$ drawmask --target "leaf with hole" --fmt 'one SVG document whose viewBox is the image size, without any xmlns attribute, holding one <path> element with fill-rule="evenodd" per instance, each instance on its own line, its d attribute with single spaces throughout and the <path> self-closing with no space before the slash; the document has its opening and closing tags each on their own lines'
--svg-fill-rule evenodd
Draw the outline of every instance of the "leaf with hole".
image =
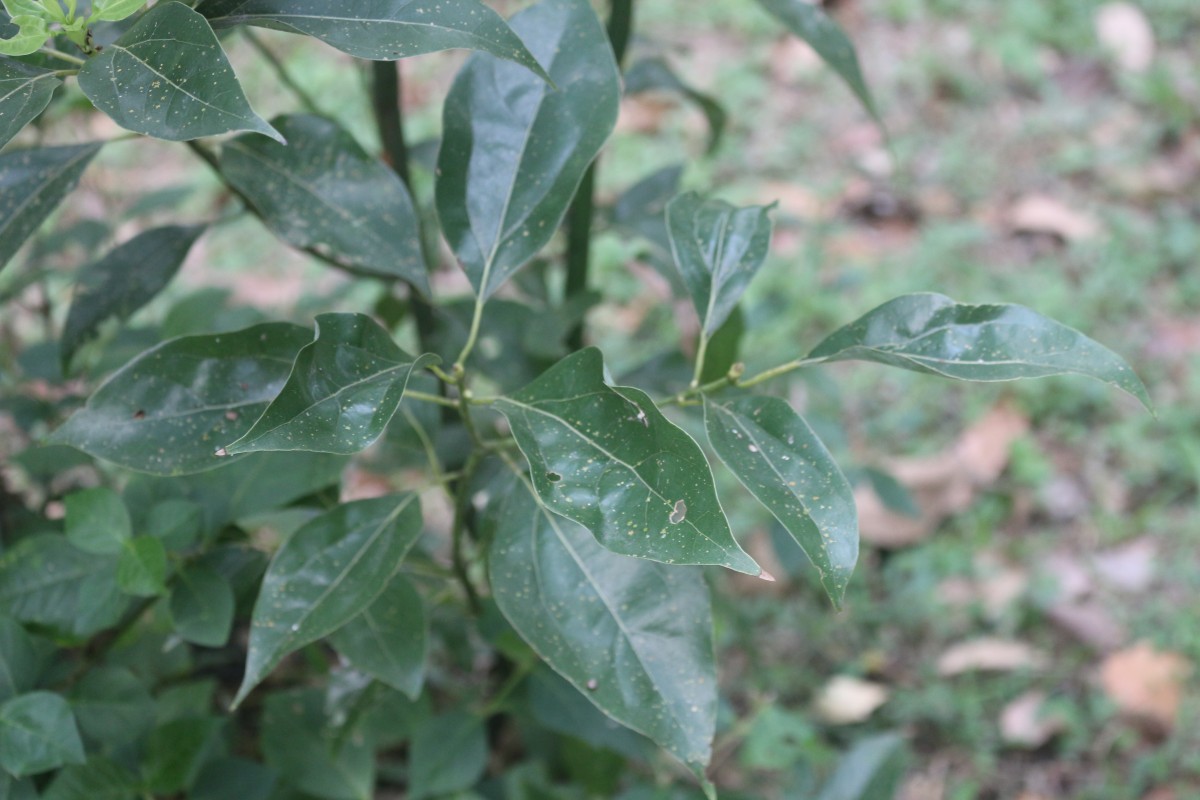
<svg viewBox="0 0 1200 800">
<path fill-rule="evenodd" d="M 864 360 L 965 381 L 1004 381 L 1064 374 L 1086 375 L 1120 388 L 1151 408 L 1151 402 L 1143 383 L 1125 361 L 1110 350 L 1077 331 L 1025 307 L 1012 304 L 966 305 L 936 293 L 903 295 L 880 306 L 825 338 L 807 357 L 824 361 Z"/>
<path fill-rule="evenodd" d="M 299 351 L 287 382 L 250 430 L 224 449 L 231 454 L 270 450 L 300 450 L 347 454 L 360 451 L 379 438 L 401 403 L 407 383 L 413 371 L 440 360 L 431 354 L 415 358 L 399 348 L 385 330 L 364 314 L 329 313 L 317 316 L 315 340 Z"/>
<path fill-rule="evenodd" d="M 727 319 L 765 259 L 770 245 L 772 224 L 768 213 L 772 207 L 755 206 L 739 208 L 718 200 L 706 200 L 692 191 L 674 198 L 666 208 L 667 227 L 674 259 L 699 315 L 705 336 L 712 336 Z"/>
<path fill-rule="evenodd" d="M 586 527 L 603 546 L 615 552 L 668 563 L 718 565 L 756 576 L 762 569 L 736 544 L 717 498 L 709 466 L 695 440 L 664 417 L 647 395 L 634 388 L 608 386 L 604 383 L 601 351 L 589 347 L 565 358 L 525 388 L 496 402 L 496 407 L 506 416 L 519 446 L 530 463 L 532 482 L 541 500 L 551 510 Z"/>
<path fill-rule="evenodd" d="M 385 589 L 397 568 L 422 531 L 421 507 L 415 495 L 394 495 L 343 504 L 316 518 L 295 532 L 274 556 L 262 584 L 253 612 L 245 674 L 234 701 L 235 706 L 290 652 L 330 634 L 367 609 Z"/>
<path fill-rule="evenodd" d="M 322 0 L 205 0 L 197 8 L 216 27 L 246 24 L 311 36 L 358 58 L 387 61 L 449 49 L 478 50 L 522 65 L 544 78 L 546 74 L 521 40 L 496 12 L 478 0 L 357 0 L 352 3 L 331 4 Z"/>
<path fill-rule="evenodd" d="M 553 669 L 608 716 L 645 735 L 700 773 L 709 760 L 717 707 L 716 680 L 708 592 L 702 577 L 694 571 L 626 558 L 600 547 L 584 528 L 549 511 L 540 503 L 526 477 L 513 475 L 494 486 L 485 515 L 485 530 L 489 535 L 489 578 L 497 604 L 511 624 Z"/>
<path fill-rule="evenodd" d="M 282 142 L 282 136 L 252 110 L 214 32 L 202 16 L 180 2 L 173 0 L 155 5 L 118 39 L 90 58 L 77 75 L 80 88 L 92 103 L 125 129 L 170 141 L 185 141 L 237 131 L 254 131 Z"/>
<path fill-rule="evenodd" d="M 13 139 L 26 125 L 37 117 L 48 105 L 56 89 L 62 83 L 53 71 L 31 66 L 11 58 L 0 57 L 0 149 Z"/>
<path fill-rule="evenodd" d="M 104 382 L 75 414 L 49 438 L 52 442 L 69 445 L 90 454 L 139 471 L 172 476 L 211 469 L 229 462 L 215 453 L 216 449 L 247 432 L 285 384 L 296 355 L 312 338 L 309 329 L 288 323 L 266 323 L 235 332 L 172 339 L 138 356 Z"/>
<path fill-rule="evenodd" d="M 352 666 L 393 687 L 415 700 L 420 694 L 424 680 L 428 630 L 421 596 L 407 578 L 397 575 L 366 610 L 331 635 L 330 643 Z"/>
<path fill-rule="evenodd" d="M 839 606 L 858 556 L 857 514 L 852 488 L 821 441 L 804 420 L 785 401 L 774 397 L 746 396 L 722 403 L 705 399 L 704 409 L 706 430 L 713 449 L 734 475 L 779 521 L 802 548 L 820 574 L 823 587 L 835 606 Z"/>
<path fill-rule="evenodd" d="M 222 146 L 219 161 L 221 172 L 269 228 L 284 241 L 334 265 L 366 274 L 407 280 L 427 295 L 429 291 L 428 277 L 421 248 L 417 214 L 406 186 L 391 168 L 363 150 L 356 140 L 333 121 L 310 115 L 284 115 L 271 121 L 287 140 L 286 146 L 252 134 L 238 137 Z"/>
<path fill-rule="evenodd" d="M 78 183 L 84 171 L 103 143 L 21 150 L 0 154 L 0 271 L 4 268 L 25 241 L 57 207 Z"/>
<path fill-rule="evenodd" d="M 0 55 L 7 56 L 24 56 L 34 53 L 45 44 L 52 34 L 44 17 L 27 14 L 19 14 L 12 17 L 12 23 L 19 29 L 14 35 L 8 38 L 0 38 Z"/>
<path fill-rule="evenodd" d="M 858 98 L 866 109 L 876 120 L 880 119 L 871 94 L 865 82 L 853 43 L 840 28 L 819 5 L 803 0 L 758 0 L 759 4 L 769 13 L 782 23 L 794 34 L 811 46 L 818 56 L 836 72 Z"/>
<path fill-rule="evenodd" d="M 587 0 L 545 0 L 513 17 L 513 29 L 532 45 L 535 56 L 548 67 L 553 86 L 518 66 L 477 55 L 472 57 L 459 73 L 443 106 L 443 142 L 439 153 L 436 189 L 437 210 L 444 234 L 480 298 L 487 298 L 552 239 L 587 169 L 615 126 L 620 96 L 619 74 L 605 31 Z"/>
<path fill-rule="evenodd" d="M 205 226 L 167 226 L 143 232 L 111 251 L 99 260 L 82 268 L 60 342 L 64 370 L 78 349 L 87 341 L 94 338 L 102 323 L 111 318 L 126 320 L 160 293 L 179 270 L 192 246 L 204 230 Z"/>
<path fill-rule="evenodd" d="M 38 774 L 70 764 L 82 764 L 85 760 L 83 746 L 69 705 L 60 695 L 46 691 L 35 691 L 11 698 L 0 705 L 0 767 L 16 778 Z"/>
</svg>

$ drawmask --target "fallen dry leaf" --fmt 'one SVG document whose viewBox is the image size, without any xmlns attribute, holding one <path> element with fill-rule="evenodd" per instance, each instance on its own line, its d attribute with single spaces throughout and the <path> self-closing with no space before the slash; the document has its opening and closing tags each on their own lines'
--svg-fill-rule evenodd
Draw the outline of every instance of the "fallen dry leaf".
<svg viewBox="0 0 1200 800">
<path fill-rule="evenodd" d="M 1038 194 L 1029 194 L 1017 200 L 1007 211 L 1005 220 L 1009 228 L 1015 232 L 1052 235 L 1067 241 L 1079 241 L 1097 236 L 1101 229 L 1098 221 L 1089 214 L 1071 208 L 1055 198 Z"/>
<path fill-rule="evenodd" d="M 1092 559 L 1093 568 L 1103 583 L 1112 588 L 1124 592 L 1135 593 L 1143 591 L 1151 585 L 1154 577 L 1158 548 L 1152 540 L 1147 538 L 1133 541 L 1097 554 Z"/>
<path fill-rule="evenodd" d="M 964 432 L 960 438 L 944 452 L 928 457 L 892 460 L 886 469 L 911 492 L 921 513 L 915 518 L 889 510 L 869 485 L 863 483 L 855 489 L 861 539 L 878 547 L 892 548 L 910 545 L 927 538 L 946 517 L 969 508 L 978 490 L 995 482 L 1007 465 L 1012 444 L 1029 430 L 1028 419 L 1012 407 L 1002 404 L 994 408 Z"/>
<path fill-rule="evenodd" d="M 1132 647 L 1112 654 L 1105 659 L 1100 668 L 1101 683 L 1105 692 L 1123 714 L 1160 732 L 1167 732 L 1174 726 L 1184 692 L 1184 683 L 1193 671 L 1193 665 L 1183 656 L 1177 653 L 1157 650 L 1147 642 L 1140 642 Z"/>
<path fill-rule="evenodd" d="M 1096 650 L 1103 652 L 1112 650 L 1120 646 L 1128 639 L 1128 633 L 1125 627 L 1114 618 L 1109 608 L 1096 599 L 1057 602 L 1046 610 L 1047 617 L 1059 627 L 1074 636 L 1081 642 Z"/>
<path fill-rule="evenodd" d="M 1001 714 L 999 724 L 1001 736 L 1004 742 L 1010 745 L 1035 749 L 1040 747 L 1066 728 L 1065 721 L 1059 717 L 1045 713 L 1046 693 L 1038 690 L 1031 690 L 1021 695 L 1006 705 Z"/>
<path fill-rule="evenodd" d="M 839 725 L 858 723 L 867 719 L 881 706 L 887 701 L 889 694 L 887 687 L 881 684 L 843 675 L 834 676 L 821 690 L 815 701 L 815 709 L 824 721 L 830 724 Z"/>
<path fill-rule="evenodd" d="M 1137 6 L 1127 2 L 1111 2 L 1103 5 L 1097 10 L 1094 20 L 1094 26 L 1098 40 L 1113 56 L 1117 64 L 1124 70 L 1135 73 L 1141 73 L 1147 70 L 1153 62 L 1156 46 L 1154 33 L 1145 15 Z"/>
<path fill-rule="evenodd" d="M 765 580 L 757 576 L 735 573 L 730 576 L 736 592 L 742 595 L 779 595 L 785 593 L 790 583 L 785 570 L 779 561 L 769 536 L 764 531 L 756 531 L 746 538 L 742 544 L 747 553 L 759 563 L 765 574 L 772 576 L 774 580 Z"/>
<path fill-rule="evenodd" d="M 1023 669 L 1040 669 L 1049 662 L 1045 654 L 1025 642 L 993 637 L 982 637 L 952 645 L 938 658 L 937 669 L 940 676 L 951 676 L 973 671 L 1009 671 Z"/>
</svg>

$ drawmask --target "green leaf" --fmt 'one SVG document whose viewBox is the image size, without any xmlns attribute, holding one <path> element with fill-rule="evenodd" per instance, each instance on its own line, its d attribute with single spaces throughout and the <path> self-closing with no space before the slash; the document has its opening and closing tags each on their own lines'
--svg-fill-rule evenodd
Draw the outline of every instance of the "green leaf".
<svg viewBox="0 0 1200 800">
<path fill-rule="evenodd" d="M 39 16 L 27 15 L 17 15 L 12 18 L 12 22 L 19 29 L 16 35 L 7 39 L 0 39 L 0 55 L 11 56 L 23 56 L 36 52 L 52 35 L 45 19 Z"/>
<path fill-rule="evenodd" d="M 235 606 L 234 593 L 228 581 L 213 569 L 197 562 L 182 569 L 172 584 L 169 606 L 176 633 L 185 641 L 208 647 L 223 647 L 228 640 L 233 621 Z"/>
<path fill-rule="evenodd" d="M 679 94 L 696 105 L 704 115 L 710 128 L 710 134 L 706 152 L 710 154 L 716 150 L 720 143 L 727 121 L 727 115 L 723 107 L 711 96 L 698 91 L 687 85 L 674 73 L 666 62 L 659 58 L 646 58 L 637 62 L 627 69 L 624 75 L 625 95 L 633 95 L 653 91 L 664 91 Z"/>
<path fill-rule="evenodd" d="M 69 764 L 83 764 L 85 759 L 82 743 L 69 705 L 61 696 L 47 691 L 34 691 L 12 698 L 0 705 L 0 767 L 16 778 L 42 773 Z"/>
<path fill-rule="evenodd" d="M 74 189 L 87 166 L 104 143 L 91 143 L 83 145 L 29 149 L 0 154 L 0 271 L 6 265 L 24 242 L 55 209 L 65 196 Z"/>
<path fill-rule="evenodd" d="M 262 750 L 266 763 L 278 771 L 284 781 L 309 795 L 330 800 L 372 800 L 375 780 L 375 758 L 370 742 L 359 736 L 347 736 L 338 746 L 323 709 L 324 697 L 320 690 L 295 690 L 267 695 L 262 721 Z"/>
<path fill-rule="evenodd" d="M 461 711 L 452 711 L 423 721 L 414 733 L 409 760 L 410 768 L 409 797 L 413 800 L 434 796 L 444 796 L 469 789 L 481 778 L 487 765 L 488 747 L 483 721 L 480 717 Z"/>
<path fill-rule="evenodd" d="M 126 669 L 102 666 L 91 670 L 82 679 L 72 693 L 71 702 L 81 732 L 92 743 L 104 749 L 111 750 L 133 743 L 155 726 L 155 703 L 145 684 Z"/>
<path fill-rule="evenodd" d="M 13 139 L 22 129 L 45 109 L 61 82 L 53 72 L 28 65 L 14 59 L 0 57 L 0 149 Z"/>
<path fill-rule="evenodd" d="M 192 501 L 177 499 L 167 499 L 152 506 L 141 525 L 145 533 L 161 540 L 167 549 L 176 551 L 185 550 L 194 545 L 202 533 L 205 509 Z"/>
<path fill-rule="evenodd" d="M 33 688 L 36 682 L 41 659 L 32 639 L 17 621 L 6 615 L 0 615 L 0 703 Z"/>
<path fill-rule="evenodd" d="M 842 30 L 824 11 L 820 6 L 804 0 L 758 0 L 759 4 L 793 33 L 807 43 L 844 81 L 876 120 L 880 119 L 871 94 L 864 80 L 853 43 Z"/>
<path fill-rule="evenodd" d="M 704 400 L 706 432 L 714 450 L 739 481 L 776 517 L 806 553 L 821 576 L 822 586 L 838 608 L 858 556 L 858 520 L 852 488 L 819 438 L 806 423 L 785 401 L 775 397 L 744 396 L 723 404 Z"/>
<path fill-rule="evenodd" d="M 2 5 L 6 13 L 12 18 L 24 15 L 40 16 L 49 19 L 55 18 L 47 10 L 43 3 L 38 0 L 0 0 L 0 5 Z"/>
<path fill-rule="evenodd" d="M 139 784 L 136 777 L 126 769 L 104 758 L 92 757 L 84 765 L 70 766 L 60 771 L 42 795 L 42 800 L 132 800 L 138 793 Z"/>
<path fill-rule="evenodd" d="M 397 277 L 409 281 L 428 296 L 429 290 L 427 271 L 421 249 L 417 215 L 407 188 L 392 169 L 363 150 L 350 134 L 330 120 L 311 115 L 280 116 L 271 121 L 286 138 L 286 146 L 252 135 L 238 137 L 222 147 L 219 162 L 222 174 L 277 236 L 287 242 L 339 267 L 385 277 Z"/>
<path fill-rule="evenodd" d="M 254 608 L 245 675 L 234 701 L 234 707 L 273 669 L 286 654 L 333 632 L 368 608 L 385 588 L 422 529 L 420 506 L 415 495 L 395 495 L 346 503 L 312 520 L 293 534 L 276 553 L 267 572 Z"/>
<path fill-rule="evenodd" d="M 131 16 L 146 5 L 146 0 L 94 0 L 92 7 L 92 12 L 88 18 L 89 23 L 96 21 L 121 21 Z"/>
<path fill-rule="evenodd" d="M 140 536 L 126 542 L 120 555 L 117 570 L 117 584 L 121 591 L 134 596 L 149 597 L 165 594 L 166 590 L 165 582 L 167 570 L 167 562 L 165 549 L 161 540 L 148 536 Z"/>
<path fill-rule="evenodd" d="M 225 725 L 225 719 L 211 716 L 173 720 L 160 726 L 150 735 L 142 767 L 148 787 L 153 794 L 174 795 L 190 787 L 196 780 L 204 764 L 221 751 L 223 746 L 222 731 Z"/>
<path fill-rule="evenodd" d="M 80 346 L 94 337 L 101 324 L 112 317 L 125 321 L 162 291 L 178 271 L 192 246 L 204 230 L 205 226 L 168 226 L 144 232 L 114 249 L 101 259 L 83 268 L 64 328 L 60 345 L 64 370 Z"/>
<path fill-rule="evenodd" d="M 894 797 L 904 776 L 907 757 L 903 738 L 897 733 L 885 733 L 868 737 L 857 742 L 840 758 L 833 774 L 823 788 L 817 800 L 872 800 L 883 797 Z"/>
<path fill-rule="evenodd" d="M 130 468 L 159 475 L 178 475 L 205 470 L 229 463 L 215 453 L 219 445 L 236 439 L 249 429 L 284 385 L 297 352 L 312 338 L 308 329 L 288 323 L 264 323 L 238 332 L 184 337 L 170 340 L 142 354 L 114 374 L 95 391 L 84 406 L 50 437 L 51 442 L 73 446 L 90 454 Z"/>
<path fill-rule="evenodd" d="M 666 216 L 673 257 L 700 317 L 705 335 L 711 336 L 727 319 L 766 257 L 770 245 L 772 224 L 768 214 L 772 207 L 758 206 L 739 208 L 718 200 L 705 200 L 693 191 L 674 198 L 667 206 Z"/>
<path fill-rule="evenodd" d="M 111 489 L 101 487 L 74 492 L 64 498 L 66 517 L 65 523 L 67 539 L 77 547 L 86 552 L 101 555 L 119 554 L 132 536 L 130 517 L 121 497 Z"/>
<path fill-rule="evenodd" d="M 47 534 L 23 539 L 0 555 L 0 611 L 23 623 L 44 626 L 67 635 L 87 636 L 115 622 L 124 609 L 124 601 L 112 602 L 111 592 L 94 593 L 97 587 L 115 587 L 116 558 L 90 555 L 72 545 L 63 535 Z M 96 597 L 108 597 L 109 602 L 98 602 Z"/>
<path fill-rule="evenodd" d="M 444 104 L 444 134 L 438 161 L 436 191 L 437 207 L 444 234 L 481 299 L 490 296 L 553 237 L 584 174 L 616 124 L 620 93 L 619 74 L 604 30 L 587 0 L 545 0 L 513 17 L 513 28 L 531 45 L 556 85 L 548 84 L 520 67 L 478 55 L 472 57 L 459 73 Z"/>
<path fill-rule="evenodd" d="M 312 36 L 336 48 L 359 58 L 388 61 L 448 49 L 477 49 L 521 64 L 544 78 L 545 74 L 535 58 L 499 15 L 479 0 L 362 0 L 334 5 L 314 0 L 205 0 L 197 9 L 207 16 L 215 27 L 248 24 Z"/>
<path fill-rule="evenodd" d="M 269 800 L 279 777 L 274 770 L 257 763 L 238 758 L 226 758 L 211 761 L 204 765 L 189 794 L 189 800 Z"/>
<path fill-rule="evenodd" d="M 12 777 L 0 770 L 0 799 L 5 800 L 38 800 L 39 796 L 35 784 L 31 778 L 17 779 Z"/>
<path fill-rule="evenodd" d="M 420 694 L 424 679 L 428 632 L 424 608 L 420 595 L 409 580 L 397 574 L 384 591 L 366 610 L 339 629 L 330 638 L 330 643 L 353 667 L 399 690 L 415 700 Z"/>
<path fill-rule="evenodd" d="M 271 450 L 299 450 L 349 454 L 362 450 L 379 438 L 398 408 L 412 371 L 441 360 L 431 355 L 415 358 L 401 350 L 384 329 L 364 314 L 330 313 L 317 316 L 315 340 L 299 351 L 287 383 L 249 431 L 224 449 L 231 454 Z"/>
<path fill-rule="evenodd" d="M 598 546 L 584 529 L 547 511 L 533 495 L 531 486 L 524 476 L 492 493 L 485 520 L 493 540 L 489 550 L 489 576 L 496 602 L 511 624 L 551 667 L 611 718 L 645 735 L 694 768 L 701 770 L 710 758 L 717 699 L 710 610 L 706 584 L 697 572 L 620 557 Z"/>
<path fill-rule="evenodd" d="M 807 357 L 827 361 L 859 359 L 960 380 L 977 381 L 1003 381 L 1063 374 L 1081 374 L 1106 382 L 1136 397 L 1149 409 L 1152 403 L 1141 381 L 1125 361 L 1110 350 L 1077 331 L 1017 304 L 962 305 L 941 294 L 908 294 L 887 302 L 825 338 Z"/>
<path fill-rule="evenodd" d="M 120 38 L 89 59 L 77 75 L 80 88 L 93 104 L 125 129 L 162 139 L 182 141 L 236 131 L 254 131 L 283 142 L 281 135 L 252 110 L 218 40 L 205 18 L 180 2 L 157 3 Z"/>
<path fill-rule="evenodd" d="M 533 484 L 543 503 L 553 511 L 585 526 L 603 546 L 615 552 L 668 563 L 718 565 L 756 576 L 762 569 L 736 544 L 716 495 L 710 468 L 694 440 L 664 417 L 648 396 L 635 388 L 611 387 L 604 383 L 601 351 L 588 347 L 565 358 L 524 389 L 495 403 L 508 420 L 519 446 L 531 465 Z"/>
</svg>

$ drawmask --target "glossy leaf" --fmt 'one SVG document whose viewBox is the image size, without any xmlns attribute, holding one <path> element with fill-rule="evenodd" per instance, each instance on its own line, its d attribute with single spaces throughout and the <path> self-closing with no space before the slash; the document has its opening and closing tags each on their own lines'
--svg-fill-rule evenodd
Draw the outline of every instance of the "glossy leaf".
<svg viewBox="0 0 1200 800">
<path fill-rule="evenodd" d="M 55 90 L 62 83 L 52 71 L 31 66 L 11 58 L 0 57 L 0 148 L 7 144 L 30 122 L 36 118 L 48 105 Z"/>
<path fill-rule="evenodd" d="M 186 566 L 177 576 L 172 585 L 169 606 L 176 633 L 187 642 L 208 647 L 222 647 L 228 641 L 233 621 L 235 606 L 234 593 L 228 581 L 213 569 L 201 563 Z"/>
<path fill-rule="evenodd" d="M 91 555 L 75 547 L 63 535 L 47 534 L 23 539 L 0 555 L 0 611 L 21 622 L 47 627 L 66 635 L 87 636 L 116 621 L 124 607 L 124 601 L 112 602 L 111 591 L 100 595 L 109 597 L 109 603 L 99 602 L 90 593 L 100 586 L 115 588 L 116 558 Z"/>
<path fill-rule="evenodd" d="M 710 759 L 717 699 L 710 610 L 706 584 L 695 571 L 629 559 L 600 548 L 585 529 L 552 513 L 540 504 L 524 476 L 493 491 L 487 510 L 487 525 L 493 539 L 489 551 L 489 574 L 495 600 L 513 626 L 550 666 L 607 715 L 645 735 L 699 771 Z"/>
<path fill-rule="evenodd" d="M 710 131 L 707 152 L 711 154 L 719 146 L 727 121 L 727 115 L 723 107 L 711 96 L 698 91 L 687 85 L 674 73 L 666 62 L 659 58 L 647 58 L 637 62 L 628 68 L 624 74 L 625 94 L 630 95 L 653 91 L 664 91 L 678 94 L 696 105 L 704 115 L 708 123 Z"/>
<path fill-rule="evenodd" d="M 87 673 L 75 688 L 70 699 L 79 728 L 88 741 L 102 749 L 111 750 L 133 743 L 155 725 L 155 703 L 145 683 L 128 670 L 117 667 L 98 667 Z"/>
<path fill-rule="evenodd" d="M 827 361 L 856 359 L 876 362 L 919 372 L 967 381 L 1003 381 L 1063 374 L 1079 374 L 1095 378 L 1128 392 L 1150 409 L 1151 402 L 1144 385 L 1127 363 L 1113 352 L 1079 332 L 1022 306 L 1009 304 L 968 305 L 958 303 L 940 293 L 903 295 L 882 305 L 827 337 L 807 357 Z"/>
<path fill-rule="evenodd" d="M 153 597 L 167 592 L 165 582 L 167 570 L 166 551 L 160 539 L 147 536 L 141 536 L 127 541 L 124 545 L 117 566 L 117 586 L 126 594 L 143 597 Z"/>
<path fill-rule="evenodd" d="M 0 705 L 0 767 L 16 778 L 42 773 L 69 764 L 82 764 L 85 760 L 82 742 L 68 703 L 59 695 L 46 691 L 34 691 L 12 698 Z"/>
<path fill-rule="evenodd" d="M 852 488 L 821 441 L 804 420 L 784 401 L 775 397 L 745 396 L 723 403 L 704 401 L 707 436 L 715 452 L 745 487 L 770 510 L 810 558 L 820 575 L 823 587 L 835 605 L 839 606 L 858 554 L 858 523 Z"/>
<path fill-rule="evenodd" d="M 0 615 L 0 703 L 25 692 L 32 688 L 37 680 L 40 657 L 31 637 L 17 621 L 6 615 Z"/>
<path fill-rule="evenodd" d="M 819 5 L 803 0 L 758 0 L 759 4 L 793 33 L 807 43 L 845 82 L 873 117 L 879 118 L 872 96 L 863 77 L 854 45 L 842 30 Z"/>
<path fill-rule="evenodd" d="M 274 667 L 285 655 L 308 643 L 328 635 L 370 607 L 385 588 L 422 529 L 420 506 L 415 495 L 396 495 L 346 503 L 312 520 L 293 534 L 276 553 L 267 572 L 254 608 L 245 675 L 234 701 L 235 707 Z"/>
<path fill-rule="evenodd" d="M 53 442 L 68 445 L 129 468 L 160 475 L 178 475 L 210 469 L 229 462 L 215 454 L 223 443 L 235 440 L 249 429 L 284 385 L 297 352 L 312 338 L 308 329 L 287 323 L 266 323 L 232 333 L 183 337 L 168 341 L 140 355 L 105 381 L 73 416 L 49 438 Z"/>
<path fill-rule="evenodd" d="M 182 141 L 237 131 L 254 131 L 281 141 L 280 134 L 252 110 L 218 40 L 205 18 L 180 2 L 157 3 L 118 39 L 88 60 L 77 76 L 80 88 L 93 104 L 125 129 L 162 139 Z"/>
<path fill-rule="evenodd" d="M 178 271 L 195 241 L 204 230 L 204 226 L 167 226 L 146 231 L 114 249 L 97 262 L 84 267 L 65 323 L 60 345 L 64 369 L 79 347 L 94 336 L 102 323 L 111 318 L 126 320 L 162 291 Z"/>
<path fill-rule="evenodd" d="M 66 195 L 74 189 L 87 166 L 104 143 L 91 143 L 82 145 L 29 149 L 0 154 L 0 271 L 8 263 L 24 242 L 56 208 Z"/>
<path fill-rule="evenodd" d="M 700 317 L 704 333 L 710 336 L 724 323 L 766 258 L 770 244 L 772 225 L 768 213 L 772 207 L 756 206 L 739 208 L 718 200 L 706 200 L 692 191 L 677 197 L 668 204 L 666 211 L 667 227 L 674 259 Z"/>
<path fill-rule="evenodd" d="M 64 498 L 66 517 L 66 534 L 69 541 L 80 549 L 93 554 L 106 555 L 119 554 L 132 535 L 132 526 L 128 512 L 120 496 L 111 489 L 101 487 L 73 492 Z"/>
<path fill-rule="evenodd" d="M 429 797 L 440 797 L 469 789 L 481 778 L 487 765 L 488 751 L 486 734 L 482 718 L 462 711 L 452 711 L 422 722 L 414 733 L 409 760 L 410 766 L 409 797 L 413 800 Z"/>
<path fill-rule="evenodd" d="M 736 543 L 720 506 L 709 467 L 697 443 L 663 416 L 646 394 L 633 388 L 607 386 L 604 382 L 602 355 L 593 347 L 568 356 L 522 390 L 495 403 L 508 420 L 518 444 L 531 466 L 532 483 L 543 503 L 553 511 L 586 527 L 604 547 L 618 553 L 669 563 L 719 565 L 756 576 L 762 570 Z"/>
<path fill-rule="evenodd" d="M 273 123 L 287 140 L 286 146 L 255 135 L 240 136 L 222 147 L 219 162 L 222 174 L 278 237 L 336 266 L 376 275 L 403 278 L 428 295 L 429 285 L 420 243 L 417 214 L 406 186 L 391 168 L 365 152 L 349 133 L 330 120 L 310 115 L 278 116 Z"/>
<path fill-rule="evenodd" d="M 439 155 L 436 191 L 437 207 L 444 234 L 480 297 L 487 298 L 552 239 L 584 174 L 613 129 L 617 118 L 620 90 L 617 67 L 604 30 L 587 0 L 545 0 L 513 17 L 513 29 L 530 43 L 538 60 L 547 66 L 554 87 L 519 66 L 476 55 L 471 58 L 459 73 L 444 104 L 443 139 Z"/>
<path fill-rule="evenodd" d="M 537 61 L 499 15 L 479 0 L 361 0 L 333 5 L 319 0 L 206 0 L 197 9 L 207 16 L 215 27 L 248 24 L 312 36 L 356 57 L 373 60 L 391 60 L 449 49 L 479 50 L 523 65 L 538 74 L 544 75 Z"/>
<path fill-rule="evenodd" d="M 393 687 L 415 700 L 420 693 L 424 679 L 427 644 L 427 625 L 421 597 L 408 579 L 398 574 L 367 609 L 333 634 L 329 642 L 352 666 Z"/>
<path fill-rule="evenodd" d="M 348 454 L 360 451 L 380 437 L 399 406 L 412 371 L 439 361 L 436 356 L 412 357 L 399 348 L 385 330 L 364 314 L 329 313 L 317 316 L 315 341 L 299 350 L 288 381 L 250 430 L 224 449 L 231 454 L 270 450 L 301 450 Z"/>
<path fill-rule="evenodd" d="M 311 796 L 333 800 L 369 800 L 373 797 L 375 760 L 370 742 L 356 736 L 347 737 L 337 747 L 323 710 L 324 700 L 323 693 L 315 689 L 271 693 L 265 700 L 262 721 L 262 751 L 267 764 L 277 770 L 283 781 Z"/>
</svg>

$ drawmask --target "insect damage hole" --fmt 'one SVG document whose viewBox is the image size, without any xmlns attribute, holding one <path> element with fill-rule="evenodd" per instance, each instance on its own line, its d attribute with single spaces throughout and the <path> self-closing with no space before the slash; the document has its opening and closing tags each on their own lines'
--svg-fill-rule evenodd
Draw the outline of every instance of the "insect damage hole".
<svg viewBox="0 0 1200 800">
<path fill-rule="evenodd" d="M 556 483 L 562 480 L 562 476 L 558 473 L 550 471 L 548 471 L 544 477 L 552 483 Z"/>
<path fill-rule="evenodd" d="M 680 524 L 686 519 L 687 507 L 684 500 L 680 498 L 674 505 L 673 510 L 669 516 L 669 522 L 672 524 Z"/>
</svg>

